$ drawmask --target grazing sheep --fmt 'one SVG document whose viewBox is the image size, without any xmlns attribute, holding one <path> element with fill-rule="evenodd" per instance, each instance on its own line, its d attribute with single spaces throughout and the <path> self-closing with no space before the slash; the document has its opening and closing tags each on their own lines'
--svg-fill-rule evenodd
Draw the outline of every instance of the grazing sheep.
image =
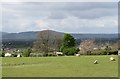
<svg viewBox="0 0 120 79">
<path fill-rule="evenodd" d="M 115 58 L 111 57 L 110 56 L 110 61 L 115 61 Z"/>
<path fill-rule="evenodd" d="M 20 53 L 19 55 L 18 53 L 17 57 L 21 57 Z"/>
<path fill-rule="evenodd" d="M 98 64 L 98 60 L 96 60 L 95 59 L 94 64 Z"/>
<path fill-rule="evenodd" d="M 75 56 L 80 56 L 80 54 L 75 54 Z"/>
</svg>

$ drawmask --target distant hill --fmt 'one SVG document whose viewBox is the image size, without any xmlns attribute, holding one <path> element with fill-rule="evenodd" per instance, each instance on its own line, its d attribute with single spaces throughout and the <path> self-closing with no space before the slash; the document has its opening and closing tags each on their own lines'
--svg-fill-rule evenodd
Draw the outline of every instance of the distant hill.
<svg viewBox="0 0 120 79">
<path fill-rule="evenodd" d="M 48 31 L 48 30 L 45 30 L 41 31 L 30 31 L 26 32 L 14 33 L 10 33 L 2 32 L 2 40 L 22 40 L 24 41 L 27 40 L 25 41 L 30 40 L 36 40 L 37 37 L 39 32 L 43 32 Z M 118 34 L 82 34 L 72 33 L 72 36 L 77 39 L 88 38 L 118 38 Z M 63 36 L 65 34 L 63 33 L 50 30 L 49 31 L 49 33 L 58 35 L 58 34 Z"/>
<path fill-rule="evenodd" d="M 78 39 L 83 38 L 94 38 L 92 39 L 97 38 L 118 38 L 118 34 L 71 34 L 75 37 L 74 38 Z"/>
<path fill-rule="evenodd" d="M 32 40 L 36 39 L 38 32 L 23 32 L 19 33 L 10 33 L 2 34 L 2 39 L 5 40 Z"/>
</svg>

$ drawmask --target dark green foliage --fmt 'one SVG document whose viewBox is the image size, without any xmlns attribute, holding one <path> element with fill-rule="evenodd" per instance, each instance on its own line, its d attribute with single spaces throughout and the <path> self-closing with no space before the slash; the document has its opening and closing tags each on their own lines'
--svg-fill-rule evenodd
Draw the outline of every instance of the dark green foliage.
<svg viewBox="0 0 120 79">
<path fill-rule="evenodd" d="M 108 55 L 118 55 L 118 51 L 110 51 Z"/>
<path fill-rule="evenodd" d="M 111 47 L 107 46 L 106 47 L 102 52 L 102 55 L 109 55 L 110 51 L 111 51 Z"/>
<path fill-rule="evenodd" d="M 5 57 L 5 54 L 6 52 L 4 48 L 2 48 L 2 50 L 0 52 L 0 57 Z"/>
<path fill-rule="evenodd" d="M 3 50 L 1 54 L 2 57 L 5 57 L 5 53 L 7 53 Z"/>
<path fill-rule="evenodd" d="M 17 54 L 14 54 L 13 57 L 17 57 Z"/>
<path fill-rule="evenodd" d="M 73 55 L 78 53 L 79 51 L 79 49 L 75 47 L 67 47 L 63 49 L 63 54 L 68 55 Z"/>
<path fill-rule="evenodd" d="M 74 54 L 79 52 L 80 51 L 78 47 L 77 49 L 75 46 L 75 40 L 73 36 L 69 34 L 65 34 L 64 36 L 62 45 L 60 51 L 62 51 L 64 55 L 74 55 Z"/>
<path fill-rule="evenodd" d="M 104 50 L 101 52 L 101 55 L 105 55 L 109 54 L 109 52 Z"/>
<path fill-rule="evenodd" d="M 64 34 L 63 43 L 63 47 L 70 47 L 75 46 L 75 41 L 74 37 L 69 34 Z"/>
<path fill-rule="evenodd" d="M 2 43 L 4 48 L 23 48 L 32 47 L 33 45 L 33 41 L 35 40 L 31 40 L 25 41 L 26 40 L 21 41 L 20 39 L 20 41 L 14 40 L 9 41 L 7 40 L 3 40 L 3 42 Z M 10 43 L 10 44 L 9 45 L 9 43 Z"/>
</svg>

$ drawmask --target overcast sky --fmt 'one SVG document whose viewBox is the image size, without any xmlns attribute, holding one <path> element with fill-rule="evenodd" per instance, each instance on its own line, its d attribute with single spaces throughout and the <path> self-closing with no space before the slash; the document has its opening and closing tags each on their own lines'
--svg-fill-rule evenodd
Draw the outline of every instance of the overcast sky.
<svg viewBox="0 0 120 79">
<path fill-rule="evenodd" d="M 15 32 L 34 31 L 39 31 L 48 29 L 62 32 L 73 33 L 117 33 L 118 31 L 118 7 L 117 2 L 21 2 L 17 3 L 13 2 L 11 3 L 3 3 L 2 6 L 2 31 L 7 32 Z"/>
</svg>

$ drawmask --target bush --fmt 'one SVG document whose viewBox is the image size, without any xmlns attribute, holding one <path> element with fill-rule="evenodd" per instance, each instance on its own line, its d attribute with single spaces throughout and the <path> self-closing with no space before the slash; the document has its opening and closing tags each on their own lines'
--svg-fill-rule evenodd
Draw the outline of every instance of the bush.
<svg viewBox="0 0 120 79">
<path fill-rule="evenodd" d="M 102 50 L 101 53 L 101 55 L 109 55 L 109 52 L 105 50 Z"/>
<path fill-rule="evenodd" d="M 5 57 L 5 53 L 7 52 L 3 51 L 1 53 L 1 57 Z"/>
<path fill-rule="evenodd" d="M 54 54 L 52 53 L 48 53 L 48 56 L 54 56 Z"/>
<path fill-rule="evenodd" d="M 17 57 L 17 54 L 12 54 L 11 57 Z"/>
<path fill-rule="evenodd" d="M 64 55 L 73 55 L 78 53 L 79 52 L 79 48 L 71 47 L 67 48 L 67 47 L 62 50 L 62 51 Z"/>
<path fill-rule="evenodd" d="M 22 55 L 25 57 L 29 57 L 31 52 L 32 52 L 31 49 L 26 49 L 24 50 Z"/>
<path fill-rule="evenodd" d="M 112 51 L 108 53 L 110 54 L 108 55 L 118 55 L 118 51 Z"/>
<path fill-rule="evenodd" d="M 91 55 L 91 51 L 86 51 L 87 55 Z"/>
<path fill-rule="evenodd" d="M 101 54 L 100 50 L 95 50 L 91 52 L 91 55 L 100 55 Z"/>
</svg>

